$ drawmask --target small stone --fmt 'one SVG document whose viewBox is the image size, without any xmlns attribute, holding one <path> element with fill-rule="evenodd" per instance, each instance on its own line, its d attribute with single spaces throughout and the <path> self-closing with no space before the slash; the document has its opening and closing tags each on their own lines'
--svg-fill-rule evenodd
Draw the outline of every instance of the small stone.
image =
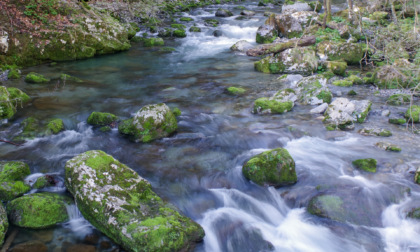
<svg viewBox="0 0 420 252">
<path fill-rule="evenodd" d="M 377 163 L 376 159 L 369 158 L 367 159 L 360 159 L 352 161 L 352 164 L 358 169 L 360 169 L 369 172 L 376 172 L 377 164 Z"/>
<path fill-rule="evenodd" d="M 360 130 L 359 129 L 359 133 L 366 136 L 378 136 L 387 137 L 392 136 L 392 134 L 389 130 L 378 128 L 364 128 Z"/>
<path fill-rule="evenodd" d="M 381 112 L 381 116 L 386 117 L 387 117 L 391 114 L 390 110 L 384 110 Z"/>
<path fill-rule="evenodd" d="M 310 110 L 310 113 L 313 114 L 317 114 L 324 113 L 325 111 L 328 107 L 328 103 L 324 103 Z"/>
</svg>

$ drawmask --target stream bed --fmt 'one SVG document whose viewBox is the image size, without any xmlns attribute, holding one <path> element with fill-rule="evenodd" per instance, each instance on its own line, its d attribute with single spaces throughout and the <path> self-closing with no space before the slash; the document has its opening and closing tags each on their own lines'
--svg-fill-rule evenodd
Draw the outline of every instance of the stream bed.
<svg viewBox="0 0 420 252">
<path fill-rule="evenodd" d="M 85 60 L 42 65 L 24 70 L 23 74 L 34 71 L 53 78 L 65 73 L 83 79 L 84 83 L 68 83 L 60 81 L 50 84 L 28 84 L 21 80 L 15 80 L 9 84 L 21 89 L 33 98 L 32 103 L 19 111 L 13 120 L 1 126 L 0 138 L 13 139 L 21 130 L 20 122 L 31 115 L 40 119 L 62 118 L 67 129 L 57 135 L 33 139 L 18 147 L 0 142 L 0 160 L 22 160 L 28 163 L 32 173 L 52 174 L 63 178 L 66 161 L 83 152 L 96 149 L 105 151 L 149 180 L 156 192 L 202 226 L 206 233 L 204 240 L 194 251 L 312 251 L 420 251 L 420 222 L 406 218 L 407 212 L 420 205 L 420 186 L 414 183 L 414 171 L 420 166 L 419 135 L 412 134 L 405 126 L 391 125 L 381 111 L 389 110 L 394 114 L 405 112 L 406 107 L 386 106 L 386 96 L 374 95 L 374 89 L 366 85 L 350 87 L 331 87 L 334 97 L 343 96 L 352 88 L 358 95 L 354 99 L 370 99 L 373 103 L 368 120 L 351 131 L 326 131 L 319 114 L 310 114 L 311 106 L 295 106 L 291 112 L 279 115 L 257 115 L 251 113 L 253 101 L 287 87 L 297 77 L 291 76 L 286 81 L 277 79 L 281 76 L 254 72 L 254 58 L 230 51 L 230 47 L 237 41 L 244 39 L 255 44 L 256 29 L 265 21 L 264 11 L 280 12 L 279 7 L 259 7 L 256 1 L 246 1 L 239 4 L 256 12 L 255 16 L 242 20 L 236 20 L 241 10 L 234 3 L 201 8 L 179 15 L 194 18 L 193 22 L 185 23 L 188 29 L 194 23 L 202 29 L 202 33 L 190 33 L 183 39 L 165 40 L 166 45 L 174 47 L 177 51 L 167 54 L 134 43 L 129 51 Z M 181 109 L 182 115 L 178 117 L 179 129 L 173 136 L 146 144 L 131 142 L 119 134 L 117 129 L 103 133 L 85 122 L 92 111 L 110 112 L 126 120 L 145 105 L 162 102 Z M 71 220 L 52 229 L 37 231 L 19 229 L 14 244 L 32 240 L 42 240 L 51 251 L 60 251 L 75 244 L 87 243 L 95 245 L 99 251 L 117 251 L 118 247 L 101 234 L 84 219 L 74 206 L 69 206 Z M 295 161 L 298 182 L 291 186 L 278 188 L 258 186 L 246 180 L 241 173 L 242 165 L 253 156 L 267 150 L 279 147 L 286 148 Z M 357 204 L 354 214 L 363 218 L 363 224 L 343 223 L 311 215 L 306 210 L 309 200 L 314 196 L 333 192 Z M 374 158 L 378 160 L 377 173 L 365 173 L 355 169 L 350 162 L 362 158 Z M 213 18 L 217 8 L 226 8 L 234 13 L 234 17 L 216 18 L 221 22 L 218 27 L 205 27 L 203 19 Z M 364 127 L 381 127 L 389 130 L 394 134 L 388 138 L 360 135 L 357 131 Z M 391 142 L 401 147 L 401 153 L 387 152 L 374 146 L 379 141 Z M 244 96 L 229 96 L 224 89 L 231 85 L 248 89 Z M 58 186 L 47 190 L 64 192 L 66 188 Z M 223 32 L 221 37 L 212 36 L 215 29 Z"/>
</svg>

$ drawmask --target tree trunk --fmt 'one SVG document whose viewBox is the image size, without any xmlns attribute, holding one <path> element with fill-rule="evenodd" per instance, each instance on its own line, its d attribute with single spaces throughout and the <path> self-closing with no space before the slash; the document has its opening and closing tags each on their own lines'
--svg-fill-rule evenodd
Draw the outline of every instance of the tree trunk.
<svg viewBox="0 0 420 252">
<path fill-rule="evenodd" d="M 397 22 L 397 18 L 394 2 L 396 1 L 392 1 L 391 4 L 392 19 L 394 24 L 397 25 L 398 21 Z"/>
<path fill-rule="evenodd" d="M 326 28 L 327 12 L 328 12 L 327 9 L 328 11 L 327 4 L 327 0 L 323 0 L 324 10 L 323 24 L 322 26 L 324 30 Z"/>
<path fill-rule="evenodd" d="M 331 0 L 327 0 L 327 22 L 330 22 L 332 20 L 331 7 Z"/>
<path fill-rule="evenodd" d="M 353 11 L 353 1 L 351 0 L 347 0 L 348 4 L 349 12 L 349 17 L 350 23 L 353 23 L 354 16 Z"/>
</svg>

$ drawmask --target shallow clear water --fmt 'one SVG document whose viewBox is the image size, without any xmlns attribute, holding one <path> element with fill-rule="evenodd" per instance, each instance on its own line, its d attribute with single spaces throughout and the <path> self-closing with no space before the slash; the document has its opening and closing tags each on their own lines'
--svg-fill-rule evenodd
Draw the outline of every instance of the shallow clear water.
<svg viewBox="0 0 420 252">
<path fill-rule="evenodd" d="M 0 138 L 12 139 L 21 130 L 19 123 L 28 116 L 44 119 L 58 117 L 64 120 L 66 130 L 58 135 L 31 140 L 20 147 L 0 143 L 0 160 L 24 160 L 30 165 L 32 173 L 52 173 L 63 177 L 65 162 L 74 156 L 87 150 L 100 149 L 112 155 L 150 181 L 158 194 L 178 207 L 182 212 L 202 225 L 206 232 L 205 241 L 197 246 L 196 251 L 332 251 L 420 251 L 420 226 L 418 221 L 406 219 L 406 214 L 411 208 L 420 206 L 420 187 L 413 182 L 413 172 L 420 164 L 418 145 L 420 137 L 407 132 L 405 127 L 388 124 L 380 112 L 389 108 L 393 114 L 404 111 L 404 107 L 385 107 L 385 97 L 373 96 L 373 90 L 366 86 L 352 87 L 359 94 L 355 99 L 363 99 L 368 96 L 374 103 L 368 121 L 351 132 L 327 132 L 318 116 L 309 114 L 310 106 L 295 106 L 292 112 L 281 115 L 255 115 L 250 113 L 253 101 L 257 98 L 270 95 L 282 88 L 288 87 L 291 83 L 278 80 L 279 75 L 267 75 L 254 71 L 253 62 L 257 59 L 229 51 L 230 46 L 242 39 L 255 43 L 255 31 L 265 21 L 264 11 L 280 11 L 266 7 L 257 7 L 257 2 L 242 2 L 246 7 L 258 13 L 248 20 L 234 20 L 240 12 L 234 5 L 212 6 L 181 15 L 193 17 L 203 33 L 188 33 L 188 38 L 165 41 L 167 45 L 175 47 L 176 53 L 163 54 L 153 49 L 146 49 L 136 44 L 127 52 L 80 61 L 60 63 L 54 66 L 44 65 L 24 70 L 24 73 L 35 71 L 52 78 L 64 73 L 83 78 L 84 83 L 64 83 L 59 81 L 46 85 L 27 84 L 20 80 L 10 83 L 28 93 L 33 99 L 32 104 L 20 110 L 14 120 L 1 127 Z M 105 134 L 87 124 L 86 119 L 92 111 L 112 112 L 124 119 L 129 117 L 144 105 L 161 102 L 181 109 L 178 132 L 173 136 L 147 144 L 133 143 L 119 135 L 116 129 Z M 285 147 L 295 159 L 298 181 L 295 185 L 276 189 L 257 186 L 244 179 L 241 172 L 242 164 L 254 155 L 275 147 Z M 39 239 L 45 242 L 51 251 L 76 243 L 86 242 L 85 236 L 92 233 L 100 237 L 96 245 L 100 251 L 110 251 L 100 247 L 99 242 L 107 240 L 85 221 L 74 206 L 69 206 L 71 221 L 50 230 L 42 231 L 44 238 L 39 238 L 40 232 L 20 229 L 14 244 L 33 239 Z M 362 215 L 366 224 L 341 223 L 313 216 L 307 213 L 305 208 L 312 197 L 323 193 L 334 193 L 352 200 L 362 207 L 355 214 Z M 378 159 L 378 171 L 373 174 L 362 173 L 352 167 L 351 160 L 368 157 Z M 361 136 L 356 131 L 363 126 L 379 126 L 392 130 L 393 136 L 387 139 Z M 203 18 L 213 18 L 218 7 L 231 9 L 235 14 L 232 18 L 218 18 L 222 24 L 216 28 L 203 26 Z M 374 144 L 380 141 L 387 141 L 400 145 L 402 153 L 390 153 L 376 148 Z M 248 93 L 240 98 L 226 95 L 225 87 L 238 86 L 248 89 Z M 346 94 L 351 88 L 335 88 L 332 92 Z M 221 30 L 224 36 L 215 38 L 212 34 L 215 29 Z M 63 186 L 48 190 L 63 191 Z"/>
</svg>

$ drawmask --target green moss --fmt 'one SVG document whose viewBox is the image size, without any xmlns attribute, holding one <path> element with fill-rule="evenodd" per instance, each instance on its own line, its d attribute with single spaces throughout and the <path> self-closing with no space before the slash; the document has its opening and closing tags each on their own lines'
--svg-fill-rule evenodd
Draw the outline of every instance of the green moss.
<svg viewBox="0 0 420 252">
<path fill-rule="evenodd" d="M 254 66 L 255 70 L 259 71 L 259 72 L 275 74 L 279 73 L 284 72 L 285 68 L 286 68 L 284 64 L 275 58 L 269 56 L 259 61 L 255 62 L 254 61 Z"/>
<path fill-rule="evenodd" d="M 190 22 L 195 20 L 194 19 L 189 17 L 182 17 L 181 16 L 180 21 L 186 22 Z"/>
<path fill-rule="evenodd" d="M 405 114 L 405 117 L 408 121 L 416 123 L 420 122 L 420 106 L 414 105 L 412 105 L 412 106 L 408 108 Z"/>
<path fill-rule="evenodd" d="M 193 27 L 190 27 L 189 31 L 192 32 L 201 32 L 201 28 L 195 26 L 191 26 Z"/>
<path fill-rule="evenodd" d="M 335 74 L 331 71 L 327 71 L 323 73 L 322 72 L 322 76 L 328 80 L 335 76 Z"/>
<path fill-rule="evenodd" d="M 144 44 L 145 47 L 162 46 L 164 45 L 164 40 L 161 38 L 146 38 L 143 40 Z"/>
<path fill-rule="evenodd" d="M 25 82 L 32 83 L 46 83 L 50 81 L 50 80 L 46 78 L 42 75 L 34 72 L 30 72 L 25 78 Z"/>
<path fill-rule="evenodd" d="M 20 227 L 41 229 L 53 226 L 58 223 L 68 220 L 68 216 L 66 206 L 72 204 L 73 202 L 69 197 L 47 192 L 42 193 L 36 193 L 23 196 L 12 201 L 7 204 L 7 210 L 10 222 Z"/>
<path fill-rule="evenodd" d="M 29 117 L 27 118 L 21 122 L 22 127 L 23 125 L 23 130 L 21 134 L 22 137 L 25 138 L 30 139 L 35 138 L 38 134 L 40 130 L 40 125 L 39 120 L 33 117 Z"/>
<path fill-rule="evenodd" d="M 50 184 L 50 183 L 46 176 L 42 176 L 38 178 L 37 179 L 33 185 L 31 186 L 35 189 L 40 189 L 44 188 L 51 185 Z"/>
<path fill-rule="evenodd" d="M 61 74 L 60 77 L 61 80 L 66 81 L 75 82 L 80 83 L 84 81 L 76 77 L 68 75 L 69 74 Z"/>
<path fill-rule="evenodd" d="M 411 96 L 407 94 L 394 94 L 389 97 L 387 101 L 387 104 L 397 106 L 409 103 L 411 99 Z"/>
<path fill-rule="evenodd" d="M 3 201 L 9 201 L 21 196 L 26 193 L 30 191 L 30 186 L 25 184 L 23 181 L 15 181 L 13 182 L 0 182 L 0 200 Z"/>
<path fill-rule="evenodd" d="M 347 95 L 352 96 L 356 96 L 357 94 L 354 90 L 350 90 L 347 94 Z"/>
<path fill-rule="evenodd" d="M 185 25 L 181 24 L 171 24 L 171 27 L 177 29 L 183 30 L 187 27 Z"/>
<path fill-rule="evenodd" d="M 60 119 L 56 118 L 49 121 L 46 127 L 48 132 L 51 132 L 53 134 L 57 134 L 62 131 L 64 130 L 64 124 L 62 119 Z"/>
<path fill-rule="evenodd" d="M 233 87 L 229 87 L 225 90 L 229 93 L 227 94 L 236 95 L 243 95 L 246 91 L 244 88 L 236 87 L 231 86 Z"/>
<path fill-rule="evenodd" d="M 369 158 L 367 159 L 360 159 L 352 161 L 352 164 L 358 169 L 360 169 L 369 172 L 376 172 L 377 164 L 377 163 L 376 159 Z"/>
<path fill-rule="evenodd" d="M 331 103 L 332 99 L 332 93 L 330 91 L 322 90 L 316 97 L 324 102 L 329 103 L 327 104 Z"/>
<path fill-rule="evenodd" d="M 173 31 L 173 35 L 174 37 L 183 38 L 187 36 L 186 33 L 187 32 L 183 29 L 178 29 Z"/>
<path fill-rule="evenodd" d="M 389 118 L 388 122 L 392 124 L 396 124 L 401 125 L 406 123 L 406 119 L 402 118 Z"/>
<path fill-rule="evenodd" d="M 397 152 L 401 152 L 402 149 L 399 147 L 395 145 L 391 145 L 387 147 L 386 150 L 389 151 Z"/>
<path fill-rule="evenodd" d="M 133 119 L 131 118 L 129 119 L 124 120 L 118 125 L 118 129 L 120 133 L 126 135 L 130 136 L 134 136 L 136 133 L 136 129 L 134 125 L 133 124 Z"/>
<path fill-rule="evenodd" d="M 104 126 L 109 125 L 114 122 L 117 121 L 118 118 L 114 114 L 101 112 L 92 112 L 88 118 L 87 121 L 88 124 L 98 126 Z"/>
<path fill-rule="evenodd" d="M 26 103 L 30 101 L 31 99 L 28 95 L 19 89 L 17 88 L 12 87 L 8 87 L 7 90 L 9 94 L 9 99 L 12 100 L 17 104 L 22 103 Z"/>
<path fill-rule="evenodd" d="M 327 68 L 332 71 L 335 75 L 345 76 L 347 67 L 347 63 L 343 61 L 331 61 L 327 63 Z"/>
<path fill-rule="evenodd" d="M 295 170 L 295 162 L 286 149 L 281 148 L 277 148 L 269 151 L 264 152 L 252 158 L 243 165 L 242 171 L 245 177 L 250 180 L 257 184 L 261 185 L 280 186 L 288 185 L 296 183 L 297 177 Z"/>
<path fill-rule="evenodd" d="M 163 47 L 159 48 L 158 52 L 163 53 L 171 53 L 176 51 L 176 49 L 172 47 Z"/>
<path fill-rule="evenodd" d="M 7 77 L 9 78 L 7 79 L 19 79 L 21 76 L 20 71 L 17 69 L 10 69 Z"/>
<path fill-rule="evenodd" d="M 219 21 L 215 19 L 205 19 L 204 21 L 206 25 L 216 27 L 219 25 Z"/>
<path fill-rule="evenodd" d="M 269 111 L 269 113 L 280 114 L 287 112 L 292 110 L 293 106 L 293 102 L 291 101 L 285 101 L 285 102 L 274 100 L 270 100 L 269 98 L 264 97 L 257 99 L 254 103 L 254 107 L 253 111 L 254 113 L 258 113 L 260 111 Z"/>
<path fill-rule="evenodd" d="M 111 127 L 109 126 L 104 126 L 99 129 L 101 132 L 107 132 L 111 131 Z"/>
<path fill-rule="evenodd" d="M 309 213 L 315 215 L 339 221 L 345 220 L 345 210 L 343 206 L 343 201 L 340 197 L 333 195 L 320 195 L 322 196 L 317 196 L 310 200 L 307 209 Z"/>
<path fill-rule="evenodd" d="M 26 176 L 30 175 L 30 170 L 28 164 L 25 163 L 21 161 L 0 161 L 0 182 L 8 182 L 12 181 L 23 180 Z"/>
<path fill-rule="evenodd" d="M 336 80 L 335 82 L 334 80 L 332 84 L 336 86 L 340 86 L 345 87 L 351 86 L 354 84 L 350 81 L 346 80 Z"/>
<path fill-rule="evenodd" d="M 258 32 L 256 35 L 256 42 L 260 44 L 268 44 L 273 42 L 278 36 L 278 32 L 276 31 L 274 31 L 272 35 L 273 36 L 261 36 Z"/>
<path fill-rule="evenodd" d="M 359 77 L 355 75 L 350 75 L 350 76 L 346 78 L 346 80 L 352 82 L 352 84 L 359 85 L 363 84 L 363 80 Z"/>
<path fill-rule="evenodd" d="M 177 117 L 181 115 L 181 110 L 178 108 L 176 107 L 172 109 L 172 113 L 175 114 L 173 115 Z"/>
</svg>

